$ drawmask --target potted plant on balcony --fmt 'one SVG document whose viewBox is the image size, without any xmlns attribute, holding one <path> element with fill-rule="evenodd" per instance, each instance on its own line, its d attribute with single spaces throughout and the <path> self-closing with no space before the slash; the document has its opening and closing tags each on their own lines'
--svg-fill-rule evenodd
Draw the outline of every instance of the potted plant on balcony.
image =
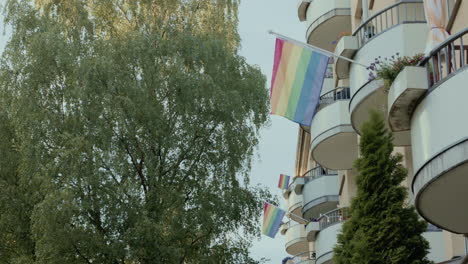
<svg viewBox="0 0 468 264">
<path fill-rule="evenodd" d="M 417 54 L 413 56 L 402 56 L 398 53 L 390 57 L 386 57 L 382 59 L 381 56 L 375 58 L 373 63 L 370 64 L 367 68 L 369 71 L 369 80 L 380 79 L 384 81 L 384 86 L 385 92 L 389 90 L 393 82 L 401 71 L 407 66 L 414 66 L 418 65 L 420 61 L 424 60 L 424 54 Z"/>
</svg>

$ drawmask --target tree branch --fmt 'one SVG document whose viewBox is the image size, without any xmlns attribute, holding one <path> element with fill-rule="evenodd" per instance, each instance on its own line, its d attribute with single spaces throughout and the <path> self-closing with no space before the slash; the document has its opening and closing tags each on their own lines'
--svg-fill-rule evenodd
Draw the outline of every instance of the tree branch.
<svg viewBox="0 0 468 264">
<path fill-rule="evenodd" d="M 93 262 L 89 259 L 83 255 L 76 245 L 73 242 L 72 244 L 75 250 L 78 255 L 79 256 L 85 261 L 86 261 L 87 264 L 93 264 Z"/>
</svg>

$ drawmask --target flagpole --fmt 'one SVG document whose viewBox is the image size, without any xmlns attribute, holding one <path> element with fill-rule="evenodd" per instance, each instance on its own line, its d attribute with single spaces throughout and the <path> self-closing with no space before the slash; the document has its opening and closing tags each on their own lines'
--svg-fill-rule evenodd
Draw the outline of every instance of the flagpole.
<svg viewBox="0 0 468 264">
<path fill-rule="evenodd" d="M 332 52 L 325 50 L 307 43 L 301 42 L 270 30 L 269 29 L 268 33 L 276 36 L 281 39 L 289 41 L 301 46 L 308 48 L 310 48 L 318 52 L 328 56 L 332 56 L 345 60 L 363 67 L 368 68 L 368 65 L 365 65 L 356 61 L 343 56 L 337 55 Z"/>
</svg>

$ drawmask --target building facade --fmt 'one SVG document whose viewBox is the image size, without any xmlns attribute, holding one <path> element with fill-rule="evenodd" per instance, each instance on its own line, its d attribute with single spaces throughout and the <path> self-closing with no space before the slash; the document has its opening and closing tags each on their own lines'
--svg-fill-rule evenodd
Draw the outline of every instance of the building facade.
<svg viewBox="0 0 468 264">
<path fill-rule="evenodd" d="M 427 231 L 423 234 L 431 246 L 429 258 L 437 263 L 462 263 L 467 250 L 464 234 L 468 234 L 468 138 L 468 42 L 468 1 L 456 0 L 446 0 L 444 28 L 452 35 L 438 46 L 426 49 L 430 28 L 427 24 L 423 0 L 301 0 L 298 4 L 298 19 L 308 25 L 304 36 L 308 43 L 354 60 L 365 65 L 370 65 L 377 58 L 396 56 L 412 56 L 419 53 L 427 53 L 426 57 L 418 66 L 405 68 L 398 76 L 389 89 L 385 89 L 382 80 L 369 80 L 368 71 L 363 67 L 339 58 L 330 61 L 319 104 L 311 127 L 299 127 L 296 166 L 296 177 L 284 193 L 291 219 L 281 227 L 280 232 L 286 237 L 285 250 L 294 259 L 289 262 L 325 264 L 332 263 L 333 249 L 342 225 L 348 218 L 348 209 L 351 199 L 356 193 L 354 161 L 359 155 L 358 149 L 361 125 L 368 119 L 370 110 L 380 111 L 387 121 L 389 129 L 394 132 L 394 151 L 403 154 L 403 164 L 408 170 L 407 180 L 401 183 L 409 189 L 410 200 L 416 207 L 419 214 L 429 223 Z"/>
</svg>

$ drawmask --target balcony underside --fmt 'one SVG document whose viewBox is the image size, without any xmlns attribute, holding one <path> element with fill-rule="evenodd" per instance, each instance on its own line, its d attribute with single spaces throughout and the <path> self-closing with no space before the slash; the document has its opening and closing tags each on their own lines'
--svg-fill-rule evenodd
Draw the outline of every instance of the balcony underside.
<svg viewBox="0 0 468 264">
<path fill-rule="evenodd" d="M 358 147 L 357 142 L 357 136 L 351 125 L 340 125 L 324 132 L 318 136 L 311 142 L 312 156 L 318 163 L 327 168 L 336 170 L 343 169 L 348 169 L 352 168 L 354 160 L 357 158 L 357 151 Z"/>
<path fill-rule="evenodd" d="M 308 244 L 306 237 L 301 237 L 294 240 L 292 240 L 286 243 L 286 252 L 291 255 L 297 255 L 301 253 L 309 251 Z"/>
<path fill-rule="evenodd" d="M 312 242 L 316 240 L 316 237 L 320 230 L 319 222 L 314 221 L 307 223 L 306 230 L 307 240 L 310 242 Z"/>
<path fill-rule="evenodd" d="M 413 183 L 414 192 L 417 193 L 416 198 L 416 206 L 420 214 L 428 221 L 437 226 L 455 233 L 468 233 L 468 208 L 467 210 L 468 198 L 467 188 L 468 186 L 468 139 L 447 149 L 424 165 L 418 172 Z"/>
<path fill-rule="evenodd" d="M 322 17 L 324 17 L 325 21 L 319 24 L 309 32 L 307 38 L 309 44 L 331 51 L 333 51 L 335 47 L 337 38 L 342 32 L 351 32 L 351 24 L 350 15 L 336 15 L 329 17 L 331 18 L 326 19 L 327 13 Z M 331 12 L 343 12 L 344 10 L 339 9 L 337 10 L 333 10 L 329 12 L 330 15 L 334 13 Z"/>
<path fill-rule="evenodd" d="M 302 216 L 302 204 L 298 204 L 291 207 L 290 208 L 289 213 L 291 213 L 291 214 L 290 218 L 295 221 L 301 223 L 305 223 Z"/>
<path fill-rule="evenodd" d="M 329 196 L 324 196 L 316 199 L 304 205 L 302 212 L 303 216 L 307 219 L 311 219 L 315 218 L 316 219 L 322 214 L 331 210 L 336 209 L 339 201 L 339 196 L 337 195 L 327 195 Z"/>
<path fill-rule="evenodd" d="M 298 6 L 298 17 L 301 22 L 306 20 L 307 19 L 306 15 L 307 11 L 308 6 L 309 8 L 310 2 L 306 2 L 301 0 Z"/>
<path fill-rule="evenodd" d="M 375 111 L 381 113 L 385 120 L 388 120 L 387 116 L 388 116 L 387 106 L 388 102 L 388 93 L 384 89 L 383 82 L 380 80 L 375 80 L 367 83 L 354 94 L 350 102 L 351 123 L 353 127 L 358 134 L 362 134 L 362 125 L 370 119 L 370 112 Z M 410 145 L 410 131 L 401 131 L 399 132 L 394 132 L 394 145 L 399 146 L 406 146 Z"/>
<path fill-rule="evenodd" d="M 417 103 L 423 95 L 427 92 L 428 88 L 427 75 L 426 68 L 422 67 L 407 66 L 400 72 L 390 88 L 388 94 L 388 104 L 389 108 L 388 115 L 388 122 L 391 129 L 395 132 L 407 131 L 411 129 L 411 118 Z"/>
<path fill-rule="evenodd" d="M 436 86 L 432 86 L 427 94 L 416 107 L 411 119 L 411 133 L 413 160 L 413 166 L 416 172 L 414 177 L 412 186 L 415 197 L 416 208 L 427 221 L 439 227 L 455 233 L 468 233 L 468 194 L 467 190 L 468 184 L 468 123 L 464 117 L 468 110 L 468 105 L 466 99 L 468 95 L 467 85 L 468 81 L 468 67 L 465 67 L 448 76 Z"/>
<path fill-rule="evenodd" d="M 337 44 L 335 51 L 335 54 L 351 59 L 358 50 L 358 42 L 356 37 L 352 36 L 343 36 Z M 335 59 L 335 69 L 336 75 L 338 79 L 349 79 L 349 72 L 350 62 L 339 57 Z"/>
</svg>

